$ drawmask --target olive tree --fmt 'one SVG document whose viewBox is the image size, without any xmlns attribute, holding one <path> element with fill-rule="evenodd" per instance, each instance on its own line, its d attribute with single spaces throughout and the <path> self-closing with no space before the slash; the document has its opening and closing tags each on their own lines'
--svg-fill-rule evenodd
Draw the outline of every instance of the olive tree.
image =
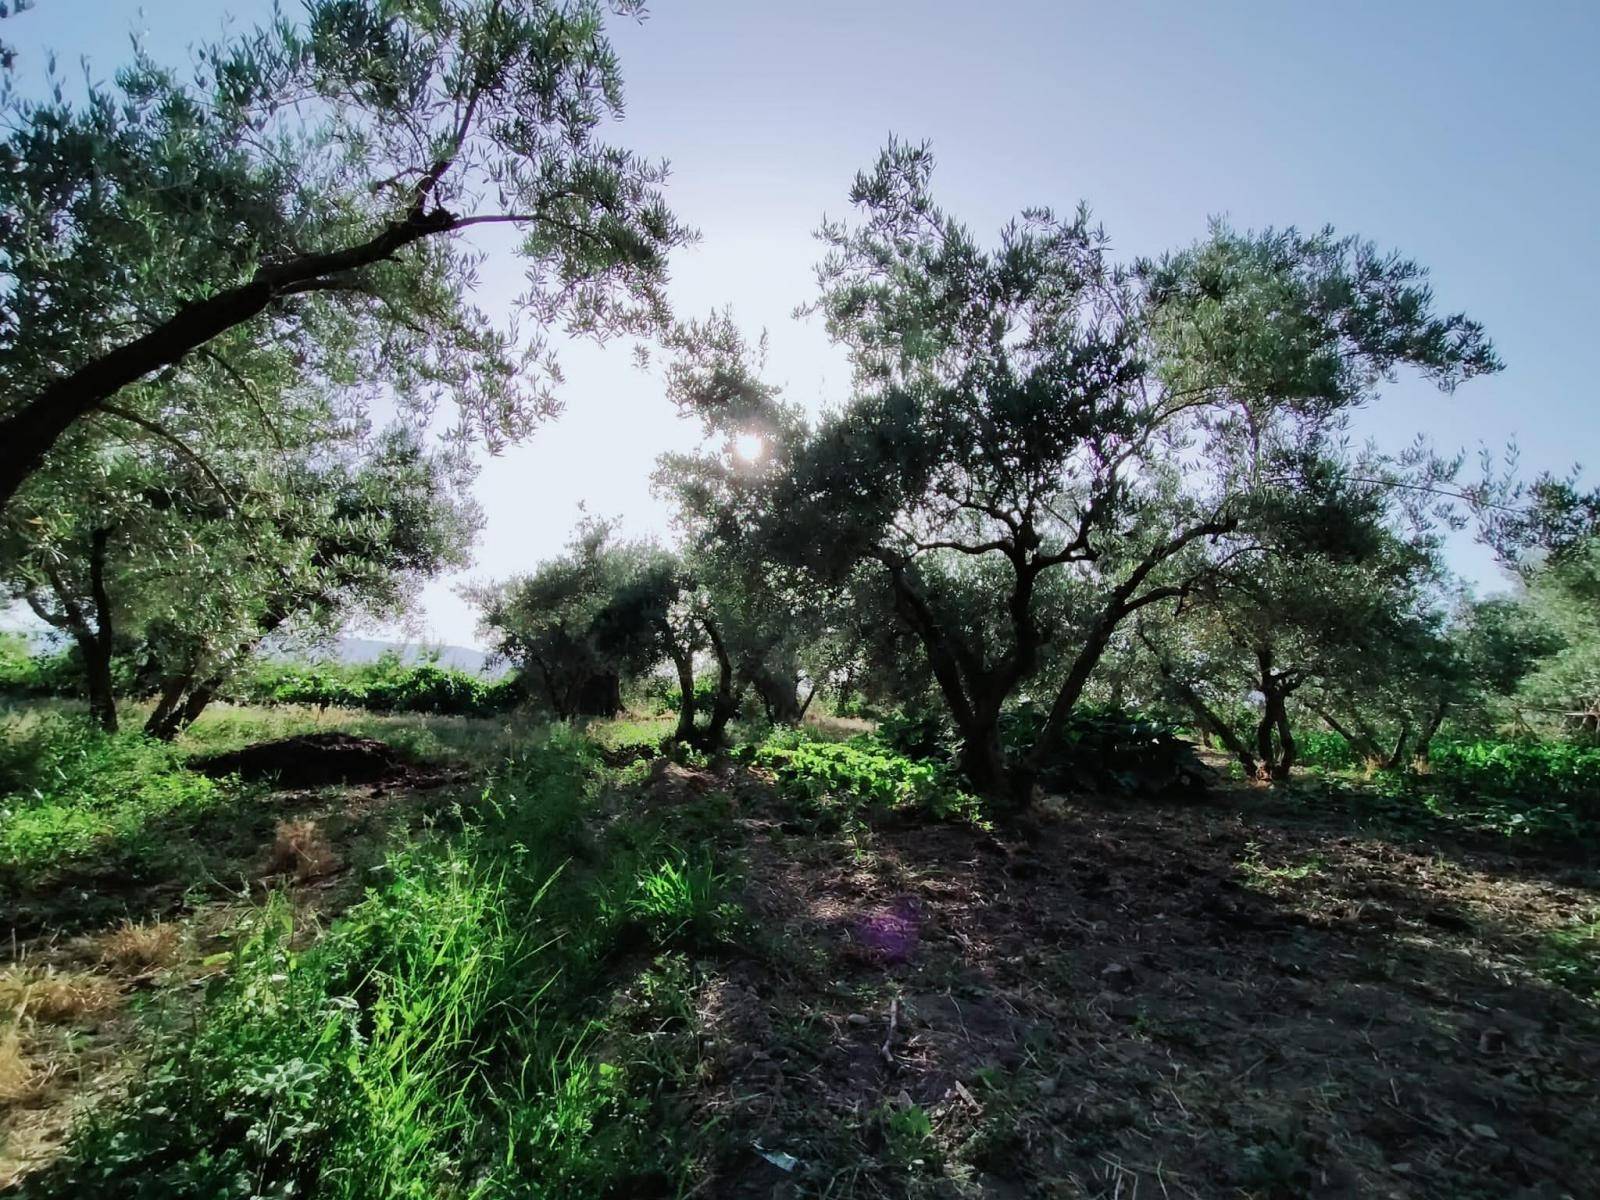
<svg viewBox="0 0 1600 1200">
<path fill-rule="evenodd" d="M 499 327 L 469 301 L 478 260 L 466 238 L 478 226 L 511 226 L 528 278 L 521 309 L 540 330 L 558 323 L 595 336 L 648 326 L 661 319 L 668 252 L 689 237 L 659 196 L 666 169 L 601 141 L 600 125 L 622 113 L 621 75 L 596 3 L 531 0 L 307 0 L 300 21 L 283 17 L 200 51 L 186 73 L 138 53 L 113 79 L 75 102 L 62 87 L 40 100 L 8 92 L 0 164 L 0 509 L 73 431 L 100 414 L 161 427 L 185 401 L 235 408 L 251 404 L 240 355 L 287 350 L 300 366 L 350 387 L 379 384 L 423 412 L 444 396 L 459 406 L 460 430 L 495 444 L 521 435 L 554 404 L 549 385 L 558 377 L 541 341 Z"/>
<path fill-rule="evenodd" d="M 1382 751 L 1365 718 L 1376 708 L 1393 708 L 1442 682 L 1434 677 L 1444 658 L 1438 601 L 1445 583 L 1434 537 L 1425 530 L 1409 529 L 1394 510 L 1395 480 L 1380 479 L 1369 465 L 1329 459 L 1301 467 L 1294 491 L 1257 491 L 1253 521 L 1254 552 L 1199 579 L 1171 619 L 1140 621 L 1138 639 L 1153 656 L 1166 692 L 1226 747 L 1248 772 L 1278 781 L 1288 777 L 1297 757 L 1293 717 L 1308 708 L 1339 726 L 1338 710 L 1368 733 L 1362 751 L 1397 763 L 1416 731 L 1406 702 L 1392 750 Z M 1240 737 L 1233 715 L 1253 703 L 1256 714 L 1253 738 Z"/>
<path fill-rule="evenodd" d="M 1462 316 L 1436 316 L 1421 267 L 1352 238 L 1290 230 L 1245 234 L 1217 224 L 1202 243 L 1156 260 L 1121 266 L 1083 209 L 1070 217 L 1029 209 L 988 247 L 933 202 L 928 149 L 893 143 L 852 188 L 860 222 L 825 222 L 816 312 L 852 358 L 851 398 L 811 428 L 781 429 L 761 467 L 734 490 L 722 522 L 743 524 L 752 553 L 832 582 L 871 569 L 888 583 L 900 622 L 914 635 L 962 738 L 961 766 L 979 789 L 1020 802 L 1114 635 L 1132 616 L 1191 593 L 1205 576 L 1256 551 L 1256 498 L 1263 484 L 1290 489 L 1305 448 L 1338 436 L 1345 416 L 1400 367 L 1412 367 L 1446 388 L 1498 364 L 1480 326 Z M 736 360 L 725 340 L 691 356 L 676 385 L 696 407 L 733 413 L 763 399 L 757 366 Z M 1047 715 L 1033 748 L 1009 755 L 999 740 L 1002 707 L 1046 670 Z"/>
<path fill-rule="evenodd" d="M 426 449 L 414 431 L 396 427 L 373 436 L 351 427 L 342 439 L 297 447 L 294 453 L 262 454 L 259 446 L 210 446 L 205 459 L 163 441 L 132 440 L 57 461 L 38 475 L 2 520 L 7 586 L 44 621 L 71 637 L 83 662 L 91 709 L 103 726 L 115 728 L 112 655 L 133 660 L 138 680 L 158 697 L 146 731 L 168 739 L 196 719 L 229 676 L 247 661 L 265 639 L 327 637 L 354 619 L 399 616 L 422 580 L 463 561 L 479 522 L 458 464 Z M 308 429 L 321 424 L 308 413 Z"/>
<path fill-rule="evenodd" d="M 481 629 L 497 656 L 514 664 L 527 677 L 529 693 L 541 698 L 560 720 L 584 716 L 612 716 L 620 709 L 622 681 L 643 676 L 671 654 L 666 642 L 689 638 L 683 618 L 673 611 L 682 588 L 675 565 L 661 549 L 645 543 L 618 541 L 609 522 L 588 520 L 580 525 L 565 553 L 542 563 L 529 574 L 472 589 L 468 593 L 481 610 Z"/>
</svg>

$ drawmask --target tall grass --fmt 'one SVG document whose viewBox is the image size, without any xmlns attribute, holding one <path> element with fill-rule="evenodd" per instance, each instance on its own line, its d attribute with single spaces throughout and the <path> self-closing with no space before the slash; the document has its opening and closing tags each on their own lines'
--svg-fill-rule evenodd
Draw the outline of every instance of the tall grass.
<svg viewBox="0 0 1600 1200">
<path fill-rule="evenodd" d="M 164 1044 L 125 1102 L 81 1127 L 63 1160 L 24 1193 L 39 1197 L 430 1197 L 593 1196 L 631 1194 L 640 1177 L 668 1182 L 687 1169 L 692 1132 L 673 1138 L 674 1106 L 655 1110 L 685 1069 L 654 1065 L 650 1054 L 601 1052 L 620 1035 L 605 1031 L 604 980 L 617 975 L 617 956 L 635 942 L 679 934 L 683 927 L 659 919 L 660 832 L 635 826 L 597 845 L 586 817 L 595 788 L 593 748 L 572 732 L 558 729 L 499 772 L 463 815 L 460 832 L 409 848 L 388 860 L 383 880 L 320 939 L 307 946 L 286 901 L 265 904 L 224 980 L 214 985 L 196 1030 Z M 708 868 L 693 881 L 689 919 L 716 912 L 718 876 Z"/>
</svg>

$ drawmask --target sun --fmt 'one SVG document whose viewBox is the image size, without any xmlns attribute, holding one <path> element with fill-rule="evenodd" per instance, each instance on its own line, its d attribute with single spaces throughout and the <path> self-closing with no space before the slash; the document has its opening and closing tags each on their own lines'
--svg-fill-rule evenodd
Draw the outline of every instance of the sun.
<svg viewBox="0 0 1600 1200">
<path fill-rule="evenodd" d="M 766 451 L 766 439 L 758 433 L 745 433 L 736 436 L 733 445 L 734 454 L 741 462 L 752 463 L 762 458 Z"/>
</svg>

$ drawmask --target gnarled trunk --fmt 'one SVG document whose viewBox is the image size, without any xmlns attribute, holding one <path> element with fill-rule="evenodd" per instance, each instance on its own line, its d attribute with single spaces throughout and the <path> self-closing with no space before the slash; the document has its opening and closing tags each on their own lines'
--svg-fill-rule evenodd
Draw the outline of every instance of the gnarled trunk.
<svg viewBox="0 0 1600 1200">
<path fill-rule="evenodd" d="M 718 664 L 718 685 L 707 726 L 697 737 L 697 744 L 708 750 L 719 750 L 724 744 L 727 726 L 737 713 L 742 699 L 743 687 L 737 685 L 734 664 L 716 624 L 708 619 L 704 625 Z"/>
<path fill-rule="evenodd" d="M 1447 713 L 1449 705 L 1447 701 L 1441 698 L 1430 713 L 1419 731 L 1413 750 L 1413 757 L 1420 762 L 1428 761 L 1432 740 L 1437 733 Z"/>
<path fill-rule="evenodd" d="M 672 740 L 676 742 L 692 742 L 695 735 L 696 703 L 692 650 L 674 643 L 669 646 L 669 653 L 674 663 L 679 681 L 680 699 L 676 728 Z"/>
<path fill-rule="evenodd" d="M 1271 650 L 1263 647 L 1257 650 L 1258 673 L 1257 686 L 1263 697 L 1263 711 L 1257 727 L 1257 752 L 1263 768 L 1272 781 L 1281 781 L 1289 777 L 1296 759 L 1297 749 L 1287 711 L 1286 702 L 1291 689 L 1284 686 L 1283 676 L 1274 672 Z"/>
<path fill-rule="evenodd" d="M 100 528 L 92 532 L 89 562 L 90 592 L 95 614 L 92 624 L 65 580 L 52 564 L 44 568 L 60 609 L 60 614 L 52 613 L 31 590 L 25 593 L 25 599 L 34 613 L 49 624 L 70 634 L 82 657 L 90 717 L 108 733 L 118 732 L 118 721 L 111 670 L 114 635 L 113 616 L 105 576 L 110 529 Z"/>
</svg>

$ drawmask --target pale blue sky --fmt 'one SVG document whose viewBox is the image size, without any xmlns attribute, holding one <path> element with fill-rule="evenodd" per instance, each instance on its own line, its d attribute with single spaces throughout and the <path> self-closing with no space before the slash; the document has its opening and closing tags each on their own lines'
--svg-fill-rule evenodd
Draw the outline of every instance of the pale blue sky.
<svg viewBox="0 0 1600 1200">
<path fill-rule="evenodd" d="M 822 213 L 842 214 L 847 186 L 890 134 L 934 140 L 941 202 L 985 233 L 1026 205 L 1089 203 L 1127 256 L 1156 252 L 1200 237 L 1211 213 L 1243 226 L 1333 224 L 1414 256 L 1431 268 L 1439 302 L 1485 322 L 1508 368 L 1447 398 L 1408 384 L 1361 417 L 1360 431 L 1396 448 L 1421 430 L 1445 448 L 1520 441 L 1525 470 L 1600 464 L 1600 431 L 1588 378 L 1592 281 L 1600 276 L 1600 137 L 1600 4 L 1588 3 L 911 3 L 906 0 L 785 5 L 701 0 L 658 4 L 644 25 L 615 24 L 629 107 L 615 140 L 673 161 L 672 203 L 705 237 L 675 267 L 674 300 L 689 314 L 730 303 L 748 327 L 771 329 L 774 373 L 805 403 L 841 396 L 845 372 L 817 329 L 787 316 L 811 291 L 812 231 Z M 656 453 L 693 441 L 650 377 L 632 368 L 622 351 L 579 346 L 566 353 L 568 412 L 530 442 L 489 463 L 478 487 L 490 519 L 472 576 L 498 576 L 529 567 L 563 543 L 582 501 L 639 532 L 666 531 L 668 518 L 650 498 L 647 480 Z M 250 0 L 186 0 L 142 6 L 101 0 L 44 0 L 0 29 L 20 49 L 19 82 L 36 83 L 45 46 L 67 63 L 85 53 L 102 77 L 124 58 L 128 30 L 140 27 L 157 57 L 179 59 L 189 41 L 220 31 L 225 12 L 251 20 L 268 7 Z M 438 640 L 473 643 L 473 616 L 445 580 L 428 589 L 425 627 Z M 516 265 L 486 267 L 483 302 L 493 309 L 517 291 Z M 1454 552 L 1458 569 L 1488 585 L 1495 576 L 1483 552 L 1465 544 Z"/>
</svg>

